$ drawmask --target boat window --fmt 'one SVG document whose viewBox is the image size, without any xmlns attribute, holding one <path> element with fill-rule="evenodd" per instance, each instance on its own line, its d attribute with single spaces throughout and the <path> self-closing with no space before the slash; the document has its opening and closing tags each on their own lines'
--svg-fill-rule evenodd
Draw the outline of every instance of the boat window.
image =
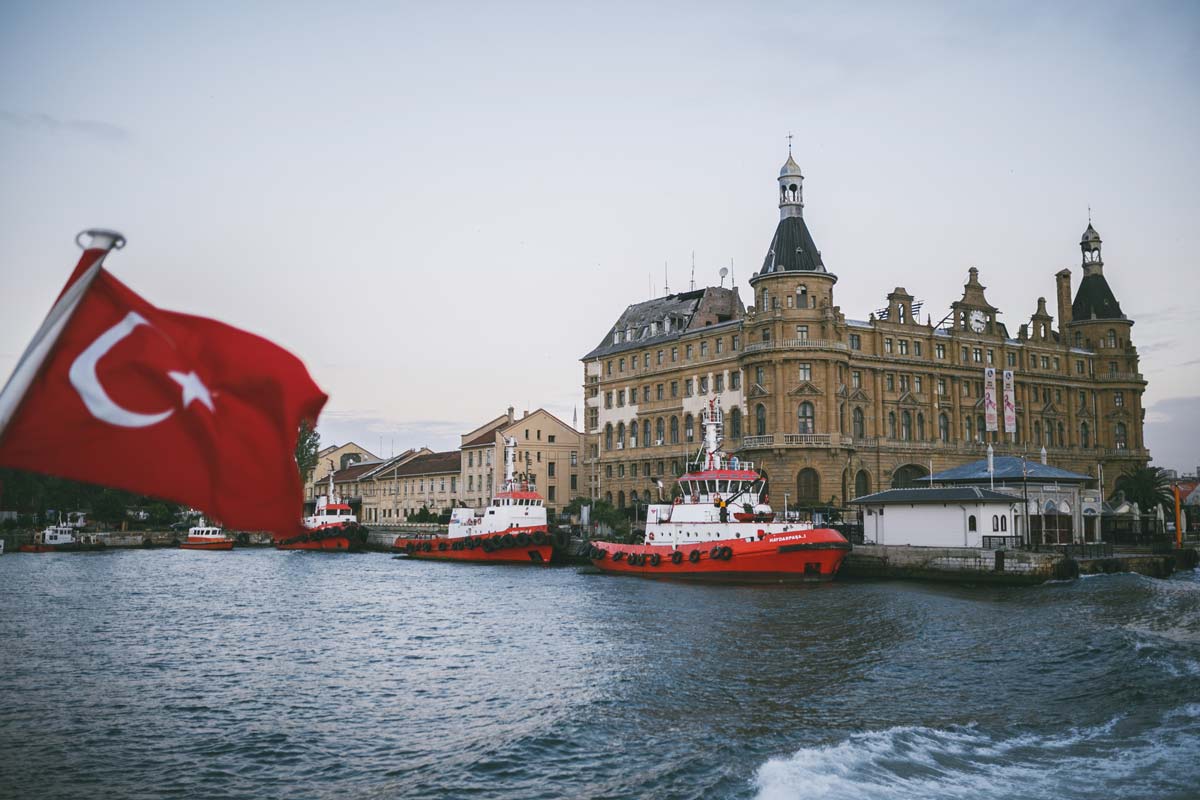
<svg viewBox="0 0 1200 800">
<path fill-rule="evenodd" d="M 718 483 L 718 491 L 722 494 L 726 494 L 729 490 L 729 481 L 725 480 L 720 480 Z"/>
<path fill-rule="evenodd" d="M 707 483 L 707 493 L 711 495 L 716 493 L 716 481 L 710 479 Z"/>
</svg>

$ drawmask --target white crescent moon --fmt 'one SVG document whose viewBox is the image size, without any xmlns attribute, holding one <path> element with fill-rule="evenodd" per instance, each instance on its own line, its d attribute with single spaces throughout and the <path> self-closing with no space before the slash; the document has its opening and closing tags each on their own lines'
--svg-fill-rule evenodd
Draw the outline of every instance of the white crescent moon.
<svg viewBox="0 0 1200 800">
<path fill-rule="evenodd" d="M 129 411 L 113 401 L 100 383 L 96 370 L 98 361 L 139 325 L 149 324 L 147 320 L 136 312 L 130 311 L 124 319 L 101 335 L 75 359 L 69 370 L 69 379 L 90 413 L 99 420 L 118 427 L 138 428 L 151 426 L 163 421 L 173 414 L 174 409 L 152 414 L 146 414 Z"/>
</svg>

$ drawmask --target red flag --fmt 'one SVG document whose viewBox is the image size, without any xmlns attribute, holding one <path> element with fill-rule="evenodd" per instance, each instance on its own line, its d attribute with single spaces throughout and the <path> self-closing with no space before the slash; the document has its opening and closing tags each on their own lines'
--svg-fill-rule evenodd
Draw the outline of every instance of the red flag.
<svg viewBox="0 0 1200 800">
<path fill-rule="evenodd" d="M 98 232 L 97 240 L 105 246 L 89 248 L 0 396 L 0 465 L 106 485 L 192 505 L 235 529 L 292 533 L 298 528 L 304 497 L 294 453 L 301 420 L 314 421 L 327 399 L 295 356 L 263 338 L 209 319 L 158 309 L 130 290 L 100 265 L 117 235 Z"/>
</svg>

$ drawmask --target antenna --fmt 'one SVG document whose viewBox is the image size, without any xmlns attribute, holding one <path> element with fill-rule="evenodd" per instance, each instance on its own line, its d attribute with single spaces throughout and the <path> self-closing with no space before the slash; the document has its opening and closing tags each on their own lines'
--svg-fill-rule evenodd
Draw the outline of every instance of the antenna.
<svg viewBox="0 0 1200 800">
<path fill-rule="evenodd" d="M 1088 222 L 1090 226 L 1092 222 L 1092 214 L 1090 204 L 1089 202 L 1088 207 Z"/>
<path fill-rule="evenodd" d="M 668 262 L 664 259 L 664 297 L 670 294 L 668 278 L 667 273 Z"/>
<path fill-rule="evenodd" d="M 789 158 L 792 154 L 792 142 L 793 136 L 790 131 L 786 138 L 788 139 L 788 148 Z"/>
<path fill-rule="evenodd" d="M 723 283 L 725 278 L 729 271 L 729 269 L 725 267 L 721 267 L 719 271 L 720 281 L 720 285 L 723 289 Z"/>
<path fill-rule="evenodd" d="M 693 291 L 695 290 L 695 254 L 693 249 L 691 256 L 691 271 L 690 290 Z"/>
<path fill-rule="evenodd" d="M 736 279 L 734 275 L 734 261 L 731 256 L 730 263 L 730 270 L 731 288 L 736 288 Z"/>
</svg>

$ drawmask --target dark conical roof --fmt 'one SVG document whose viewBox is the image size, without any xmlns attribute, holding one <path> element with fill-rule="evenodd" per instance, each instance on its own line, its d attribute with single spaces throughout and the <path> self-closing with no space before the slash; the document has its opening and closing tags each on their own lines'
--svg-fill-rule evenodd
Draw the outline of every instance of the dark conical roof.
<svg viewBox="0 0 1200 800">
<path fill-rule="evenodd" d="M 1081 321 L 1092 319 L 1124 319 L 1125 317 L 1112 291 L 1102 273 L 1097 272 L 1083 276 L 1072 305 L 1072 321 Z"/>
<path fill-rule="evenodd" d="M 769 274 L 786 271 L 826 272 L 819 252 L 805 223 L 802 216 L 788 216 L 780 220 L 763 264 L 760 274 Z"/>
</svg>

